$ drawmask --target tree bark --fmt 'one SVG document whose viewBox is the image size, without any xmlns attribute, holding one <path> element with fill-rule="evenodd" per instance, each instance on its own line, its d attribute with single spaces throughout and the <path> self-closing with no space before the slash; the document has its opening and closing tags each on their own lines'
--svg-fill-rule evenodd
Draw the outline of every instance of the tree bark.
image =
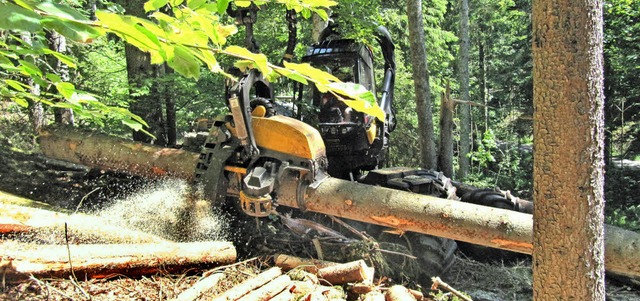
<svg viewBox="0 0 640 301">
<path fill-rule="evenodd" d="M 603 103 L 603 37 L 602 0 L 541 0 L 533 2 L 534 140 L 534 235 L 533 274 L 534 300 L 605 300 L 604 277 L 605 253 L 604 224 Z M 609 226 L 607 240 L 612 235 Z"/>
<path fill-rule="evenodd" d="M 323 279 L 331 285 L 337 285 L 355 282 L 367 282 L 371 283 L 373 279 L 373 271 L 367 266 L 363 260 L 360 260 L 321 268 L 318 272 L 318 277 Z"/>
<path fill-rule="evenodd" d="M 460 96 L 463 101 L 470 102 L 469 89 L 469 7 L 468 0 L 461 0 L 460 17 L 459 47 L 458 60 L 458 68 L 460 83 Z M 460 114 L 460 140 L 458 161 L 459 163 L 458 178 L 465 178 L 469 172 L 470 167 L 468 155 L 471 151 L 471 111 L 469 105 L 464 104 L 459 106 Z"/>
<path fill-rule="evenodd" d="M 132 101 L 130 105 L 130 111 L 135 114 L 143 118 L 149 126 L 144 128 L 156 137 L 156 144 L 166 146 L 166 140 L 164 140 L 164 126 L 162 114 L 162 97 L 159 96 L 156 78 L 158 66 L 152 65 L 148 54 L 129 44 L 125 44 L 125 51 L 127 67 L 127 72 L 130 94 Z M 128 1 L 118 1 L 126 10 L 129 15 L 145 18 L 146 14 L 143 7 L 146 0 L 132 0 Z M 153 138 L 140 131 L 134 131 L 132 135 L 134 140 L 144 142 L 151 142 Z"/>
<path fill-rule="evenodd" d="M 196 266 L 207 266 L 228 264 L 236 261 L 236 250 L 230 242 L 196 242 L 192 243 L 164 243 L 142 244 L 115 244 L 103 245 L 99 244 L 83 245 L 41 245 L 6 243 L 0 243 L 4 256 L 11 258 L 11 263 L 5 271 L 7 279 L 12 282 L 27 279 L 32 275 L 38 277 L 47 277 L 66 278 L 73 272 L 79 279 L 90 278 L 104 278 L 114 274 L 120 274 L 133 277 L 152 274 L 162 271 L 177 271 Z M 71 262 L 69 262 L 69 251 L 71 255 Z"/>
<path fill-rule="evenodd" d="M 401 191 L 361 184 L 328 177 L 316 190 L 309 189 L 305 195 L 306 210 L 313 211 L 414 232 L 424 233 L 517 252 L 531 254 L 533 249 L 533 223 L 531 215 L 522 213 L 464 203 Z M 165 149 L 108 136 L 85 133 L 69 128 L 61 128 L 56 130 L 46 130 L 40 135 L 41 147 L 45 155 L 58 159 L 105 168 L 126 171 L 126 167 L 131 167 L 131 172 L 141 175 L 159 176 L 158 170 L 163 170 L 161 174 L 192 179 L 193 169 L 198 159 L 198 154 L 174 149 Z M 640 234 L 610 226 L 607 229 L 607 265 L 611 271 L 627 275 L 640 275 Z M 296 193 L 297 183 L 293 180 L 284 180 L 279 191 L 279 205 L 298 208 Z"/>
<path fill-rule="evenodd" d="M 434 132 L 432 106 L 427 58 L 423 25 L 422 0 L 407 0 L 407 11 L 411 53 L 411 62 L 412 66 L 418 119 L 420 150 L 420 166 L 429 169 L 435 169 L 437 165 Z"/>
<path fill-rule="evenodd" d="M 67 47 L 66 38 L 55 31 L 47 32 L 47 39 L 49 43 L 49 48 L 53 50 L 63 54 L 67 54 Z M 54 118 L 56 123 L 67 124 L 73 125 L 75 123 L 74 119 L 74 115 L 72 110 L 68 108 L 55 108 L 54 111 Z M 50 64 L 63 81 L 69 81 L 70 77 L 69 70 L 68 66 L 64 64 L 56 58 L 51 58 Z"/>
<path fill-rule="evenodd" d="M 453 129 L 454 123 L 453 118 L 456 102 L 450 97 L 450 88 L 449 83 L 447 83 L 446 90 L 442 95 L 440 118 L 440 140 L 438 162 L 439 170 L 441 170 L 445 176 L 451 178 L 453 175 Z"/>
</svg>

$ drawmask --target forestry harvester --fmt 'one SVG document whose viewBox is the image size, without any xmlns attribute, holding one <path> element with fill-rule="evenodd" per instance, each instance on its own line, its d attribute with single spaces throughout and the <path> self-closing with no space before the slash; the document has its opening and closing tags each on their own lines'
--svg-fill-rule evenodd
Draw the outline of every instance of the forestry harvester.
<svg viewBox="0 0 640 301">
<path fill-rule="evenodd" d="M 393 108 L 393 94 L 395 75 L 394 46 L 387 30 L 379 26 L 376 37 L 384 58 L 384 77 L 378 85 L 382 89 L 377 94 L 374 73 L 374 55 L 369 47 L 349 39 L 333 38 L 331 33 L 324 34 L 320 42 L 310 47 L 302 60 L 335 76 L 342 81 L 359 84 L 381 97 L 377 103 L 386 115 L 384 120 L 353 110 L 331 93 L 322 93 L 313 86 L 308 89 L 311 95 L 298 95 L 297 103 L 308 102 L 316 108 L 317 116 L 305 116 L 318 121 L 315 127 L 297 119 L 277 114 L 274 106 L 271 85 L 256 71 L 251 71 L 226 93 L 230 114 L 219 120 L 201 123 L 198 128 L 207 130 L 199 134 L 198 149 L 200 156 L 196 169 L 196 179 L 202 184 L 205 197 L 217 202 L 228 197 L 236 198 L 243 212 L 253 217 L 264 217 L 274 214 L 283 189 L 295 189 L 295 203 L 301 211 L 305 210 L 307 189 L 314 189 L 330 177 L 444 198 L 471 202 L 514 210 L 518 210 L 521 203 L 499 192 L 471 190 L 465 194 L 455 188 L 451 181 L 438 172 L 408 168 L 382 168 L 387 153 L 389 136 L 395 127 L 395 116 Z M 421 265 L 420 269 L 429 277 L 446 272 L 453 262 L 456 244 L 454 240 L 410 232 L 391 235 L 386 227 L 353 221 L 353 226 L 380 240 L 402 242 Z M 293 187 L 281 185 L 286 181 L 296 183 Z"/>
</svg>

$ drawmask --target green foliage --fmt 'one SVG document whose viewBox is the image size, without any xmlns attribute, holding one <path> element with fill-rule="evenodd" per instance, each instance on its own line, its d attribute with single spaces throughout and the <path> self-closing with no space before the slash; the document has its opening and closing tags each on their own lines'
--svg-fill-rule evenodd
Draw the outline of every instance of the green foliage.
<svg viewBox="0 0 640 301">
<path fill-rule="evenodd" d="M 624 208 L 616 208 L 611 211 L 606 217 L 605 223 L 616 226 L 630 230 L 640 232 L 640 205 L 634 205 Z"/>
<path fill-rule="evenodd" d="M 489 129 L 490 130 L 485 131 L 481 140 L 480 143 L 477 143 L 477 148 L 473 151 L 468 154 L 472 162 L 476 162 L 478 164 L 478 168 L 482 169 L 488 167 L 489 163 L 495 162 L 496 161 L 492 153 L 492 152 L 497 150 L 497 145 L 493 131 Z"/>
</svg>

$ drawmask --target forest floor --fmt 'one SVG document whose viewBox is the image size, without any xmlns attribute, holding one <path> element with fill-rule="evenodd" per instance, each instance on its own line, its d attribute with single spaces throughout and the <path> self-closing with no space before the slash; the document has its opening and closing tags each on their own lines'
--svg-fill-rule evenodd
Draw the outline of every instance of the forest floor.
<svg viewBox="0 0 640 301">
<path fill-rule="evenodd" d="M 27 153 L 12 147 L 10 141 L 0 141 L 0 191 L 42 202 L 70 211 L 80 211 L 124 220 L 141 230 L 174 238 L 184 234 L 184 229 L 167 229 L 166 224 L 174 224 L 175 219 L 182 215 L 185 206 L 179 196 L 185 184 L 173 182 L 154 181 L 122 174 L 68 165 L 39 155 L 37 150 Z M 34 279 L 21 283 L 7 284 L 0 288 L 0 300 L 86 300 L 89 293 L 92 300 L 165 300 L 171 298 L 197 281 L 198 275 L 159 275 L 135 279 L 124 277 L 95 281 L 80 281 L 79 286 L 84 288 L 84 292 L 75 284 L 67 279 Z M 457 261 L 449 273 L 440 277 L 455 288 L 470 295 L 476 300 L 532 300 L 531 260 L 525 258 L 507 263 L 486 263 L 467 258 L 462 254 L 458 254 Z M 188 230 L 197 232 L 193 239 L 229 239 L 236 242 L 240 260 L 256 256 L 266 257 L 284 250 L 277 250 L 263 238 L 256 240 L 256 233 L 239 233 L 230 228 L 234 222 L 227 219 L 207 216 L 209 223 L 203 223 L 202 227 Z M 607 300 L 640 300 L 640 287 L 614 281 L 607 281 Z M 293 247 L 289 244 L 289 251 L 295 255 L 304 255 L 304 246 Z M 248 239 L 253 241 L 242 244 L 237 242 Z M 411 282 L 398 281 L 411 287 Z M 259 265 L 248 268 L 260 269 Z"/>
</svg>

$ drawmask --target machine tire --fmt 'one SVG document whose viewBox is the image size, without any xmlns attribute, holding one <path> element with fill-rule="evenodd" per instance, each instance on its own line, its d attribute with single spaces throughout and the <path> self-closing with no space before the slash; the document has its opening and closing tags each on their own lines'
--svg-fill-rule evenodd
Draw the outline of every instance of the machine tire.
<svg viewBox="0 0 640 301">
<path fill-rule="evenodd" d="M 402 235 L 393 234 L 382 231 L 377 237 L 378 242 L 383 250 L 385 246 L 400 245 L 417 258 L 413 263 L 413 267 L 406 268 L 401 266 L 390 269 L 390 276 L 403 280 L 408 280 L 403 278 L 414 278 L 419 284 L 427 286 L 431 284 L 431 277 L 445 275 L 456 261 L 455 253 L 457 246 L 456 241 L 449 239 L 413 232 L 407 232 Z M 450 180 L 441 173 L 428 170 L 412 170 L 404 169 L 400 170 L 391 168 L 377 171 L 386 177 L 381 177 L 375 174 L 365 176 L 363 182 L 370 184 L 374 181 L 378 181 L 380 186 L 444 198 L 455 198 L 455 187 L 451 185 Z M 390 264 L 407 264 L 406 257 L 401 255 L 388 255 L 384 256 L 389 258 Z M 407 271 L 412 275 L 406 275 Z"/>
<path fill-rule="evenodd" d="M 270 117 L 276 115 L 276 111 L 273 104 L 271 100 L 266 98 L 259 97 L 251 100 L 250 105 L 250 106 L 252 110 L 259 106 L 264 106 L 266 110 L 266 113 L 264 117 Z"/>
</svg>

